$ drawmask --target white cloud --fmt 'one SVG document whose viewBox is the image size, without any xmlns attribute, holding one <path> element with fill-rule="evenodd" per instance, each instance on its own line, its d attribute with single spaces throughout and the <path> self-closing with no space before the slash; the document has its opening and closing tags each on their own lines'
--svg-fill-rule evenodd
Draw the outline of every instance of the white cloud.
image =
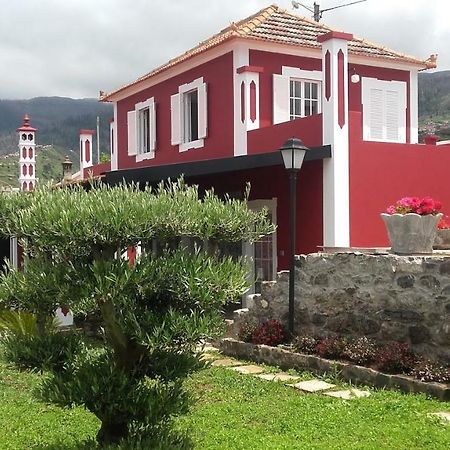
<svg viewBox="0 0 450 450">
<path fill-rule="evenodd" d="M 108 91 L 130 81 L 183 52 L 227 26 L 230 22 L 241 19 L 268 5 L 270 0 L 227 0 L 96 0 L 17 0 L 11 1 L 1 0 L 0 29 L 0 98 L 26 98 L 42 95 L 53 95 L 83 97 L 96 97 L 100 89 Z M 364 3 L 324 13 L 322 22 L 406 53 L 425 58 L 432 53 L 439 53 L 439 69 L 450 69 L 450 57 L 445 48 L 450 39 L 450 32 L 447 19 L 450 8 L 445 0 L 369 0 Z M 323 9 L 351 0 L 319 0 Z M 291 1 L 279 0 L 278 5 L 290 9 Z M 297 10 L 299 14 L 309 13 L 305 10 Z"/>
</svg>

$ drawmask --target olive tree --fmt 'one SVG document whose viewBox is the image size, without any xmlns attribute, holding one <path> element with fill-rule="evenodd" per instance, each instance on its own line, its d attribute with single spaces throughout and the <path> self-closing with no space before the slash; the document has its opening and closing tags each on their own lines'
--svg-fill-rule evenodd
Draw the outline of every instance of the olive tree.
<svg viewBox="0 0 450 450">
<path fill-rule="evenodd" d="M 105 332 L 105 346 L 80 353 L 67 363 L 65 370 L 54 374 L 46 383 L 44 390 L 48 399 L 64 405 L 82 404 L 97 416 L 102 422 L 97 438 L 101 445 L 139 435 L 162 441 L 162 433 L 169 428 L 173 417 L 186 411 L 190 400 L 181 383 L 187 375 L 203 366 L 196 348 L 198 343 L 215 332 L 220 322 L 220 309 L 227 301 L 236 299 L 247 290 L 247 267 L 243 261 L 220 256 L 218 249 L 219 242 L 253 241 L 274 230 L 264 211 L 255 212 L 248 209 L 245 201 L 226 198 L 221 200 L 210 190 L 200 197 L 197 188 L 180 181 L 161 185 L 156 189 L 121 185 L 116 187 L 96 186 L 88 191 L 81 188 L 39 190 L 29 195 L 22 208 L 15 210 L 10 205 L 3 208 L 9 218 L 4 223 L 4 230 L 24 241 L 26 252 L 33 256 L 45 255 L 53 267 L 77 268 L 71 276 L 64 276 L 60 287 L 70 307 L 100 311 Z M 121 256 L 128 247 L 156 240 L 167 243 L 179 238 L 189 238 L 198 242 L 208 242 L 207 253 L 199 247 L 192 249 L 167 247 L 157 254 L 145 253 L 132 268 Z"/>
</svg>

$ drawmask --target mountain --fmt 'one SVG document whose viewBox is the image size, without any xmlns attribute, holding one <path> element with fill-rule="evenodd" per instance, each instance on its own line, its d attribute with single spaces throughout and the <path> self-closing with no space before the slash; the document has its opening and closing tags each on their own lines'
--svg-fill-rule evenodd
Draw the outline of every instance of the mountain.
<svg viewBox="0 0 450 450">
<path fill-rule="evenodd" d="M 436 116 L 450 116 L 450 70 L 431 73 L 419 73 L 419 117 Z"/>
<path fill-rule="evenodd" d="M 79 165 L 78 160 L 79 130 L 83 128 L 96 130 L 97 115 L 100 119 L 100 151 L 109 155 L 109 120 L 113 114 L 113 108 L 111 104 L 100 103 L 95 99 L 75 99 L 59 97 L 40 97 L 27 100 L 0 100 L 0 185 L 18 186 L 17 176 L 18 172 L 17 156 L 5 158 L 5 155 L 17 153 L 17 137 L 16 128 L 21 125 L 25 112 L 30 116 L 32 125 L 38 129 L 36 140 L 38 145 L 36 149 L 37 161 L 36 173 L 41 181 L 60 178 L 61 173 L 61 163 L 66 155 L 70 156 L 74 164 L 74 171 L 78 171 Z M 97 145 L 95 136 L 93 146 L 95 156 Z"/>
</svg>

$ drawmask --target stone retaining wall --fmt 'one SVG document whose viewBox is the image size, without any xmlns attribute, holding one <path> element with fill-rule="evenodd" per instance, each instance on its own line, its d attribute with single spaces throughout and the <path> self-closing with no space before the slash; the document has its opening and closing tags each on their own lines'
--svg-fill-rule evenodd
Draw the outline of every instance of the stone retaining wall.
<svg viewBox="0 0 450 450">
<path fill-rule="evenodd" d="M 331 335 L 368 336 L 381 343 L 394 340 L 408 342 L 415 352 L 450 363 L 450 257 L 443 255 L 419 257 L 356 253 L 317 253 L 298 257 L 296 271 L 295 310 L 296 330 L 298 334 L 308 334 L 322 337 Z M 245 321 L 250 319 L 260 322 L 274 318 L 287 324 L 288 304 L 288 284 L 289 272 L 279 272 L 277 281 L 263 283 L 262 294 L 250 296 L 247 302 L 249 313 L 237 312 L 235 330 Z"/>
</svg>

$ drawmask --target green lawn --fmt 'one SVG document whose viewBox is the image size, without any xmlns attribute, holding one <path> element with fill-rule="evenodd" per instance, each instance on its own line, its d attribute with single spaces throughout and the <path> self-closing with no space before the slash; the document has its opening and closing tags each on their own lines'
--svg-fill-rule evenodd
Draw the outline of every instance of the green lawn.
<svg viewBox="0 0 450 450">
<path fill-rule="evenodd" d="M 396 392 L 374 391 L 371 397 L 350 401 L 328 398 L 318 394 L 303 395 L 285 386 L 238 374 L 226 368 L 211 368 L 198 373 L 188 381 L 188 387 L 194 391 L 198 401 L 188 416 L 179 419 L 179 426 L 190 430 L 196 449 L 244 449 L 248 450 L 283 449 L 414 449 L 450 449 L 450 426 L 427 416 L 428 412 L 450 410 L 450 404 L 428 399 L 420 395 L 404 395 Z M 33 394 L 40 380 L 40 375 L 17 371 L 0 364 L 0 450 L 45 449 L 75 450 L 78 442 L 94 437 L 99 424 L 93 415 L 79 408 L 70 410 L 47 405 L 37 400 Z"/>
</svg>

